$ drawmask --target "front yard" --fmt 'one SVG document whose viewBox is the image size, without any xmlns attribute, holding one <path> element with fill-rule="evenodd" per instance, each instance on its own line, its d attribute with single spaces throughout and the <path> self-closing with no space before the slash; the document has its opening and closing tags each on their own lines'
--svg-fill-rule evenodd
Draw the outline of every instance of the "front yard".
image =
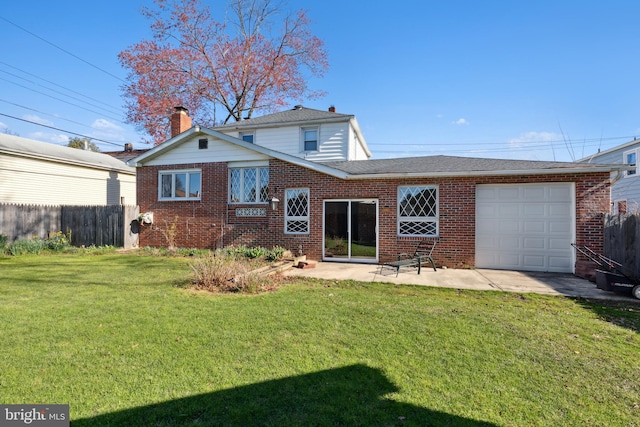
<svg viewBox="0 0 640 427">
<path fill-rule="evenodd" d="M 185 285 L 190 274 L 187 258 L 109 254 L 0 257 L 0 403 L 69 403 L 73 426 L 304 425 L 423 426 L 427 425 L 500 426 L 640 426 L 640 305 L 633 301 L 617 305 L 556 297 L 361 283 L 291 279 L 276 291 L 257 295 L 217 294 L 190 291 Z"/>
</svg>

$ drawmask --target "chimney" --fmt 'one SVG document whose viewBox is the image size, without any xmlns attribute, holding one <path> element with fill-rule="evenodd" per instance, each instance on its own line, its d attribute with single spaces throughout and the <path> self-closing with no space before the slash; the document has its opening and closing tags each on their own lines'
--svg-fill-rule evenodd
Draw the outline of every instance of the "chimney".
<svg viewBox="0 0 640 427">
<path fill-rule="evenodd" d="M 328 108 L 328 112 L 330 112 L 335 113 L 336 111 L 336 109 L 334 105 L 332 105 Z"/>
<path fill-rule="evenodd" d="M 188 110 L 181 106 L 176 106 L 174 112 L 171 116 L 171 136 L 172 138 L 185 131 L 191 128 L 192 124 L 192 119 L 188 115 Z"/>
<path fill-rule="evenodd" d="M 133 147 L 132 143 L 125 143 L 124 146 L 124 152 L 132 152 L 133 148 Z"/>
</svg>

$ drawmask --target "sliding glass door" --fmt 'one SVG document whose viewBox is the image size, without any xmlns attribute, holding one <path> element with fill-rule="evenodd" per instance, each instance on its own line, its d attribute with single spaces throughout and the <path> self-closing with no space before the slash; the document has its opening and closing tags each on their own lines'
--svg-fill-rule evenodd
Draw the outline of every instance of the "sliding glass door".
<svg viewBox="0 0 640 427">
<path fill-rule="evenodd" d="M 376 199 L 356 199 L 352 200 L 324 200 L 324 246 L 323 259 L 327 261 L 340 261 L 377 262 L 378 254 L 377 224 L 378 220 L 378 203 Z"/>
</svg>

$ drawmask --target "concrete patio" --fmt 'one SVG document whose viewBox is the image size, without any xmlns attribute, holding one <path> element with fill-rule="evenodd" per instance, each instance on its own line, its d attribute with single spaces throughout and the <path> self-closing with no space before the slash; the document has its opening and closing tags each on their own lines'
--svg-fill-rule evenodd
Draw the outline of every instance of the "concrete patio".
<svg viewBox="0 0 640 427">
<path fill-rule="evenodd" d="M 307 269 L 291 268 L 283 273 L 288 276 L 300 276 L 334 280 L 351 280 L 367 282 L 384 282 L 396 284 L 405 284 L 476 290 L 487 290 L 524 293 L 533 293 L 598 299 L 621 300 L 640 303 L 640 301 L 632 297 L 598 289 L 594 283 L 571 274 L 561 273 L 544 273 L 481 269 L 439 269 L 435 272 L 430 268 L 422 268 L 421 274 L 417 275 L 417 269 L 411 269 L 401 270 L 397 277 L 395 269 L 387 268 L 381 269 L 379 265 L 373 264 L 360 264 L 336 262 L 318 262 L 316 267 Z"/>
</svg>

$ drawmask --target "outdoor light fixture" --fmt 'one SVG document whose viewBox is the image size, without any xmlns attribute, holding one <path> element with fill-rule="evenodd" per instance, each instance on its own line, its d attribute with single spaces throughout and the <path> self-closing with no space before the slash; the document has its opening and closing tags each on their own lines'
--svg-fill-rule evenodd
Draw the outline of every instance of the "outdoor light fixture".
<svg viewBox="0 0 640 427">
<path fill-rule="evenodd" d="M 271 210 L 275 211 L 278 207 L 279 199 L 275 197 L 271 197 L 269 200 L 269 205 L 271 209 Z"/>
</svg>

